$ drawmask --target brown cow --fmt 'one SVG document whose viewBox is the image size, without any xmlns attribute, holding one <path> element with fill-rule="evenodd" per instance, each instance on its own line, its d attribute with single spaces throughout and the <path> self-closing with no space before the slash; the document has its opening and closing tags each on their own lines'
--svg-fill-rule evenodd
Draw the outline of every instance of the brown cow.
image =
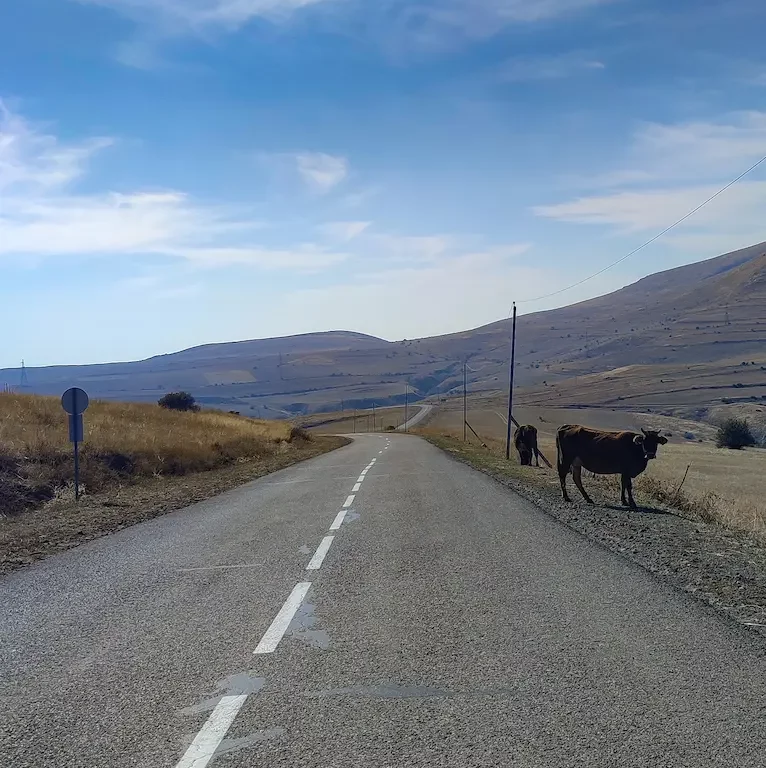
<svg viewBox="0 0 766 768">
<path fill-rule="evenodd" d="M 535 459 L 535 465 L 539 467 L 539 454 L 537 440 L 537 429 L 531 425 L 522 425 L 517 428 L 514 434 L 514 444 L 519 454 L 521 465 L 531 465 L 533 456 Z"/>
<path fill-rule="evenodd" d="M 580 425 L 564 425 L 558 429 L 556 438 L 558 471 L 564 500 L 570 502 L 566 487 L 566 477 L 571 467 L 573 479 L 586 502 L 593 503 L 583 487 L 581 477 L 582 467 L 596 474 L 621 474 L 621 501 L 623 505 L 637 508 L 632 494 L 632 480 L 646 469 L 648 461 L 656 457 L 658 446 L 669 442 L 657 431 L 641 429 L 642 434 L 627 431 L 609 432 L 591 429 Z"/>
</svg>

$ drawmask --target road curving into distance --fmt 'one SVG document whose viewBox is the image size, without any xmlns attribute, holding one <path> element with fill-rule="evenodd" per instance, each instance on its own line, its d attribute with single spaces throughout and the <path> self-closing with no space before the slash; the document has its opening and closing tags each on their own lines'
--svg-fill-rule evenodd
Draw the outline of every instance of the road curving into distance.
<svg viewBox="0 0 766 768">
<path fill-rule="evenodd" d="M 413 406 L 412 407 L 418 407 L 421 409 L 415 415 L 409 418 L 405 424 L 400 425 L 397 428 L 398 431 L 404 431 L 410 429 L 419 423 L 428 416 L 433 409 L 433 405 L 423 404 L 425 405 Z"/>
</svg>

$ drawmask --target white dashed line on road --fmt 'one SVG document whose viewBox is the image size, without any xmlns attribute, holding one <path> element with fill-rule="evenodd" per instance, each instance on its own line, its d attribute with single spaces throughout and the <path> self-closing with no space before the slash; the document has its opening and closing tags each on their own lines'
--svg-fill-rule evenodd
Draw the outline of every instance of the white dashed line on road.
<svg viewBox="0 0 766 768">
<path fill-rule="evenodd" d="M 243 569 L 263 567 L 263 563 L 248 563 L 250 564 L 223 565 L 192 567 L 179 568 L 178 570 L 183 573 L 188 572 L 193 572 L 213 570 Z"/>
<path fill-rule="evenodd" d="M 232 696 L 224 696 L 217 705 L 175 768 L 205 768 L 214 755 L 217 749 L 247 698 L 246 693 Z"/>
<path fill-rule="evenodd" d="M 303 582 L 296 585 L 270 626 L 267 630 L 253 653 L 259 654 L 273 653 L 289 626 L 289 625 L 311 586 L 311 582 Z"/>
<path fill-rule="evenodd" d="M 333 531 L 338 530 L 341 526 L 346 515 L 346 510 L 344 509 L 339 512 L 336 516 L 334 520 L 329 529 L 329 530 Z"/>
<path fill-rule="evenodd" d="M 323 538 L 310 562 L 307 566 L 306 570 L 318 570 L 321 566 L 335 536 L 330 535 Z"/>
<path fill-rule="evenodd" d="M 199 731 L 175 768 L 206 768 L 213 758 L 248 697 L 246 694 L 223 696 Z M 274 652 L 284 636 L 312 585 L 312 582 L 299 582 L 293 589 L 253 652 L 254 656 Z M 366 476 L 378 459 L 373 458 L 361 473 L 353 488 L 353 492 L 346 499 L 330 527 L 330 531 L 337 531 L 341 526 Z M 307 571 L 315 571 L 321 568 L 334 540 L 334 535 L 327 535 L 321 541 L 306 568 Z M 218 569 L 233 569 L 259 567 L 257 563 L 236 565 L 226 565 L 179 569 L 183 571 L 198 571 Z M 272 483 L 273 485 L 310 482 L 310 477 Z M 389 440 L 378 455 L 388 448 Z"/>
</svg>

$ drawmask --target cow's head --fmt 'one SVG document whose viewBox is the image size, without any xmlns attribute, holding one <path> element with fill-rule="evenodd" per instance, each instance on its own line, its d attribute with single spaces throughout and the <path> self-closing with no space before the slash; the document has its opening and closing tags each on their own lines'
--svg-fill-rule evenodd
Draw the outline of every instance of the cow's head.
<svg viewBox="0 0 766 768">
<path fill-rule="evenodd" d="M 635 435 L 634 442 L 643 450 L 644 458 L 648 460 L 656 458 L 657 450 L 659 445 L 664 445 L 669 441 L 665 437 L 660 435 L 659 431 L 651 430 L 646 430 L 642 428 L 642 435 Z"/>
</svg>

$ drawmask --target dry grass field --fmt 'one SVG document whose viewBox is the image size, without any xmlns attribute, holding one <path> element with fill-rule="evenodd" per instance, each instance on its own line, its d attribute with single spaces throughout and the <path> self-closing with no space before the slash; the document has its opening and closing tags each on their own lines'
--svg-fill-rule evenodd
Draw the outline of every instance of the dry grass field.
<svg viewBox="0 0 766 768">
<path fill-rule="evenodd" d="M 286 421 L 257 421 L 218 412 L 180 413 L 151 405 L 93 402 L 85 415 L 85 437 L 81 457 L 84 496 L 75 504 L 73 489 L 73 461 L 65 417 L 57 398 L 0 394 L 0 572 L 8 571 L 78 544 L 202 500 L 289 465 L 344 445 L 346 439 L 310 435 Z"/>
<path fill-rule="evenodd" d="M 568 409 L 520 407 L 513 412 L 520 422 L 537 426 L 540 449 L 555 467 L 555 429 L 563 423 L 579 423 L 602 429 L 638 429 L 642 427 L 660 429 L 671 435 L 668 445 L 661 447 L 658 456 L 636 483 L 637 503 L 660 503 L 675 507 L 694 518 L 712 521 L 766 538 L 766 451 L 758 448 L 738 451 L 715 448 L 715 428 L 711 425 L 652 414 L 631 413 L 601 409 Z M 501 416 L 502 410 L 498 401 L 496 409 L 481 402 L 479 407 L 469 407 L 468 420 L 494 455 L 504 456 L 506 426 Z M 421 433 L 462 438 L 462 409 L 440 409 L 435 412 Z M 584 484 L 595 498 L 606 503 L 619 503 L 619 481 L 617 477 L 595 478 L 585 472 Z M 555 469 L 518 468 L 536 481 L 558 486 Z M 570 478 L 568 482 L 572 498 L 580 497 Z M 479 443 L 469 431 L 469 442 Z M 690 472 L 678 491 L 688 466 Z M 684 438 L 685 433 L 694 434 L 694 440 Z M 514 454 L 511 459 L 516 465 L 519 458 Z"/>
<path fill-rule="evenodd" d="M 85 439 L 81 454 L 82 481 L 86 492 L 97 492 L 144 477 L 182 475 L 221 467 L 239 460 L 265 458 L 289 446 L 293 436 L 293 425 L 289 422 L 256 421 L 218 412 L 183 413 L 146 404 L 94 402 L 85 414 Z M 66 416 L 56 398 L 2 393 L 0 397 L 0 512 L 5 515 L 14 514 L 52 498 L 72 482 L 72 447 L 69 442 Z"/>
</svg>

